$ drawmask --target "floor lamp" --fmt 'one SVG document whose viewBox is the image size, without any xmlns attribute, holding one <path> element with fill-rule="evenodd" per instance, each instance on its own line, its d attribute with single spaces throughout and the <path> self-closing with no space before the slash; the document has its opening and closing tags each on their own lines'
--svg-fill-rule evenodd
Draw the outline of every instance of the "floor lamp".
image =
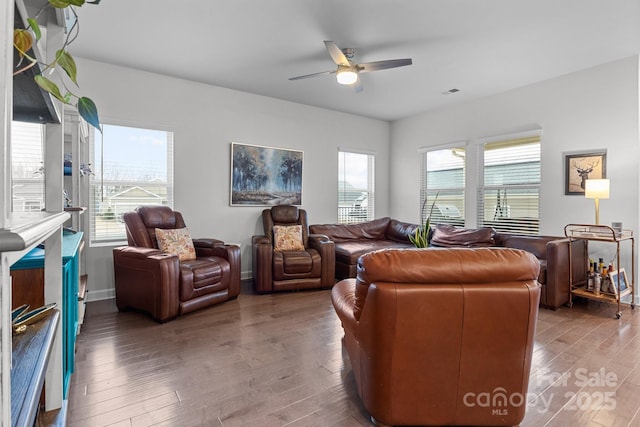
<svg viewBox="0 0 640 427">
<path fill-rule="evenodd" d="M 610 181 L 607 179 L 587 179 L 585 183 L 585 197 L 587 198 L 594 199 L 595 203 L 595 224 L 599 226 L 599 199 L 608 199 L 609 195 Z"/>
</svg>

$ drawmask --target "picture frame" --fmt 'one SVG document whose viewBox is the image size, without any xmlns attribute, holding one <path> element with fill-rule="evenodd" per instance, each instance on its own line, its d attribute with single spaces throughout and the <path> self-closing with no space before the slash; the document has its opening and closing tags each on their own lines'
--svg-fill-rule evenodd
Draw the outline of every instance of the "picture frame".
<svg viewBox="0 0 640 427">
<path fill-rule="evenodd" d="M 231 142 L 230 206 L 249 206 L 302 205 L 302 186 L 303 152 L 296 150 Z"/>
<path fill-rule="evenodd" d="M 615 295 L 619 295 L 629 288 L 629 284 L 627 276 L 624 268 L 620 268 L 620 270 L 612 272 L 608 274 L 609 276 L 612 289 L 611 289 Z"/>
<path fill-rule="evenodd" d="M 585 191 L 585 183 L 586 179 L 602 179 L 606 178 L 606 150 L 575 153 L 569 153 L 565 154 L 565 195 L 584 195 Z"/>
</svg>

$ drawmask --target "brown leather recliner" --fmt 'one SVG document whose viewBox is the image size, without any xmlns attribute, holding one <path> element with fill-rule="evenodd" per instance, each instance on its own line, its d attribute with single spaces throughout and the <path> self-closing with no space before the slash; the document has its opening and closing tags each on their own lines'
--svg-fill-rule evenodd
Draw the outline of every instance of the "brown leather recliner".
<svg viewBox="0 0 640 427">
<path fill-rule="evenodd" d="M 332 301 L 344 329 L 344 343 L 349 355 L 358 391 L 365 408 L 377 423 L 391 425 L 477 425 L 508 426 L 517 425 L 524 418 L 540 292 L 537 281 L 539 264 L 535 256 L 523 250 L 502 248 L 452 249 L 384 249 L 360 256 L 356 278 L 346 279 L 336 284 L 332 291 Z"/>
<path fill-rule="evenodd" d="M 178 256 L 162 252 L 158 248 L 155 229 L 175 229 L 186 228 L 181 213 L 164 206 L 143 206 L 123 215 L 129 246 L 113 248 L 116 300 L 117 308 L 122 311 L 131 308 L 149 313 L 155 321 L 164 322 L 183 314 L 237 297 L 240 291 L 240 247 L 233 245 L 225 245 L 222 241 L 214 239 L 193 239 L 196 252 L 196 259 L 179 261 Z"/>
<path fill-rule="evenodd" d="M 325 236 L 309 234 L 308 227 L 307 212 L 294 206 L 286 205 L 280 205 L 262 211 L 264 235 L 256 235 L 252 237 L 252 254 L 253 278 L 255 290 L 260 293 L 284 290 L 294 290 L 316 288 L 331 288 L 335 282 L 335 250 L 334 243 Z M 302 243 L 304 247 L 299 250 L 289 250 L 277 251 L 274 246 L 274 234 L 273 230 L 275 225 L 286 226 L 300 225 L 302 233 Z"/>
</svg>

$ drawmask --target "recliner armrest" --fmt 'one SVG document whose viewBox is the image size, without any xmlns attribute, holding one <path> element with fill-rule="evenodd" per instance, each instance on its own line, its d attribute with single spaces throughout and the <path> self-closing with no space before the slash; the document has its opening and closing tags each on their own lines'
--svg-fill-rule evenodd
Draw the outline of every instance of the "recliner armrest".
<svg viewBox="0 0 640 427">
<path fill-rule="evenodd" d="M 162 252 L 156 249 L 130 246 L 113 248 L 114 267 L 116 294 L 116 303 L 119 309 L 125 309 L 131 306 L 149 313 L 157 322 L 164 322 L 178 316 L 179 290 L 179 256 Z"/>
<path fill-rule="evenodd" d="M 196 248 L 211 248 L 219 246 L 224 245 L 224 242 L 220 240 L 211 238 L 196 238 L 198 239 L 193 239 L 193 243 Z"/>
<path fill-rule="evenodd" d="M 170 257 L 173 256 L 178 257 L 175 255 L 168 254 L 163 252 L 158 249 L 152 248 L 129 246 L 124 246 L 120 247 L 113 248 L 114 253 L 117 252 L 123 256 L 129 258 L 143 259 L 148 258 L 155 255 L 162 255 Z"/>
<path fill-rule="evenodd" d="M 322 287 L 332 287 L 335 283 L 335 244 L 328 236 L 320 234 L 310 234 L 308 237 L 308 241 L 309 247 L 315 249 L 319 252 L 322 262 Z"/>
<path fill-rule="evenodd" d="M 228 248 L 233 248 L 238 246 L 234 245 L 226 245 L 223 241 L 215 239 L 205 238 L 207 239 L 193 239 L 193 243 L 195 248 L 197 258 L 198 257 L 217 256 L 230 260 L 229 256 L 229 252 Z M 233 258 L 233 255 L 230 257 Z"/>
<path fill-rule="evenodd" d="M 252 238 L 252 267 L 254 286 L 257 292 L 268 292 L 272 291 L 272 272 L 273 246 L 270 240 L 265 235 L 254 235 Z"/>
</svg>

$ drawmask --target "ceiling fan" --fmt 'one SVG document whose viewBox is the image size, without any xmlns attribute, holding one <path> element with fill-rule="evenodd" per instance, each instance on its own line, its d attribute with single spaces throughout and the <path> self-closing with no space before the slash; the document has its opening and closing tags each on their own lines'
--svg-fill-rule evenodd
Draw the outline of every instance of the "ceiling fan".
<svg viewBox="0 0 640 427">
<path fill-rule="evenodd" d="M 347 48 L 341 49 L 332 41 L 324 41 L 327 51 L 337 66 L 337 69 L 325 71 L 304 75 L 289 78 L 289 80 L 298 80 L 328 74 L 335 74 L 339 84 L 348 85 L 352 85 L 356 92 L 361 92 L 363 88 L 359 76 L 360 73 L 375 71 L 405 66 L 412 64 L 412 58 L 376 61 L 358 64 L 353 62 L 354 48 Z"/>
</svg>

